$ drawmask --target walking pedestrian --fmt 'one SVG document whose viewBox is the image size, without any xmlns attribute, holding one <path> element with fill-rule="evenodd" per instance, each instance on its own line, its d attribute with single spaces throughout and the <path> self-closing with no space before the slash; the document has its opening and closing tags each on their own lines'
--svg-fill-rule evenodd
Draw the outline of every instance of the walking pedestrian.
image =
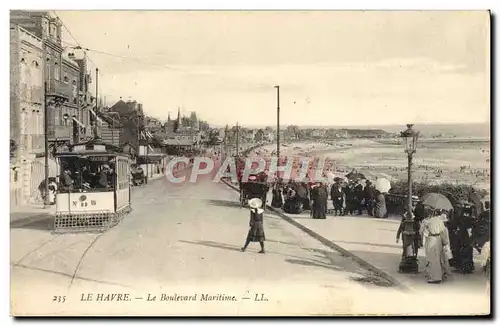
<svg viewBox="0 0 500 326">
<path fill-rule="evenodd" d="M 260 198 L 254 198 L 249 200 L 248 204 L 250 207 L 250 219 L 249 226 L 250 228 L 248 232 L 245 244 L 241 249 L 242 252 L 246 251 L 247 248 L 250 242 L 259 242 L 261 247 L 260 253 L 264 254 L 265 252 L 264 246 L 265 236 L 263 225 L 263 216 L 264 210 L 261 208 L 263 203 Z"/>
<path fill-rule="evenodd" d="M 375 201 L 374 216 L 378 218 L 387 218 L 387 210 L 386 205 L 385 198 L 384 194 L 377 190 L 376 193 Z"/>
<path fill-rule="evenodd" d="M 440 283 L 450 275 L 450 268 L 446 251 L 450 252 L 449 245 L 449 234 L 440 211 L 434 210 L 430 207 L 426 207 L 425 212 L 425 218 L 421 225 L 420 232 L 424 240 L 425 256 L 425 271 L 428 284 L 429 283 Z"/>
</svg>

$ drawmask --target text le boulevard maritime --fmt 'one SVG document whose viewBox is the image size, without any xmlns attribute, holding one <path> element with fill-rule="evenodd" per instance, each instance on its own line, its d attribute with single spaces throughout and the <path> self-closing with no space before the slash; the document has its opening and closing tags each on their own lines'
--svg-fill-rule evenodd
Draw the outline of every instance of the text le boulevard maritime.
<svg viewBox="0 0 500 326">
<path fill-rule="evenodd" d="M 176 293 L 172 294 L 161 293 L 159 294 L 152 294 L 150 293 L 146 296 L 134 296 L 134 297 L 127 293 L 82 293 L 79 301 L 110 302 L 126 302 L 134 300 L 142 300 L 151 302 L 155 301 L 168 302 L 175 302 L 198 301 L 202 302 L 233 301 L 245 300 L 254 301 L 268 301 L 268 299 L 264 293 L 251 293 L 247 290 L 244 295 L 240 297 L 221 293 L 217 294 L 205 293 L 196 293 L 189 295 L 180 295 Z"/>
</svg>

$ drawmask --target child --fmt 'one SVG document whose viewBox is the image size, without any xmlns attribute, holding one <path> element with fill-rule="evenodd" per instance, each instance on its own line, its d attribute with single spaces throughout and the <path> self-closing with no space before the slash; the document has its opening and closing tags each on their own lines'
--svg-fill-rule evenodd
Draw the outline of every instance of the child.
<svg viewBox="0 0 500 326">
<path fill-rule="evenodd" d="M 250 212 L 250 224 L 249 222 L 250 229 L 248 232 L 245 244 L 241 250 L 243 253 L 251 242 L 259 242 L 261 247 L 260 253 L 265 254 L 264 246 L 265 236 L 263 225 L 263 214 L 264 210 L 261 207 L 263 203 L 260 198 L 252 198 L 248 203 L 251 209 Z"/>
</svg>

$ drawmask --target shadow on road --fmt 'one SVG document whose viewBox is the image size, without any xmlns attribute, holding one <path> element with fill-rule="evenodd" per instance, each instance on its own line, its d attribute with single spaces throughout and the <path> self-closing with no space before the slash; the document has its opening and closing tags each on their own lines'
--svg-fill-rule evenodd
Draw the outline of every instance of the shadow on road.
<svg viewBox="0 0 500 326">
<path fill-rule="evenodd" d="M 43 230 L 53 230 L 54 224 L 54 218 L 52 215 L 44 213 L 42 214 L 33 214 L 27 217 L 23 218 L 19 218 L 20 213 L 10 213 L 11 217 L 10 228 L 13 229 L 20 229 Z M 23 214 L 24 217 L 27 214 Z"/>
<path fill-rule="evenodd" d="M 227 250 L 240 252 L 240 247 L 235 246 L 216 242 L 210 241 L 197 241 L 195 242 L 183 240 L 179 240 L 179 242 L 197 245 L 200 245 L 214 248 Z"/>
<path fill-rule="evenodd" d="M 338 271 L 344 271 L 343 269 L 336 266 L 331 265 L 321 262 L 313 260 L 290 259 L 289 259 L 285 259 L 285 261 L 289 263 L 294 264 L 311 267 L 321 267 L 327 269 Z"/>
<path fill-rule="evenodd" d="M 346 241 L 336 240 L 335 243 L 355 244 L 362 245 L 367 245 L 377 247 L 382 247 L 391 248 L 400 249 L 402 248 L 401 245 L 397 245 L 381 244 L 364 242 L 360 242 Z"/>
<path fill-rule="evenodd" d="M 217 200 L 207 200 L 206 202 L 210 205 L 214 206 L 229 207 L 236 208 L 240 208 L 240 203 L 235 201 Z"/>
<path fill-rule="evenodd" d="M 300 246 L 300 244 L 296 242 L 279 241 L 277 240 L 266 239 L 266 242 L 281 244 L 289 245 L 294 246 Z"/>
</svg>

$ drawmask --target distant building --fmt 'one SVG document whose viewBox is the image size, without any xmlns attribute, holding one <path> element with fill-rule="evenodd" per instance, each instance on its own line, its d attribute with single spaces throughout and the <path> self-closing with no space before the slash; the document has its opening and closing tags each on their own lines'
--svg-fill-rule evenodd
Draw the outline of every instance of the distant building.
<svg viewBox="0 0 500 326">
<path fill-rule="evenodd" d="M 120 148 L 120 141 L 121 135 L 123 131 L 122 125 L 120 121 L 120 117 L 116 112 L 115 114 L 103 113 L 98 113 L 99 118 L 103 121 L 100 130 L 100 137 L 103 142 Z"/>
<path fill-rule="evenodd" d="M 135 101 L 128 101 L 126 102 L 121 99 L 109 108 L 109 112 L 115 112 L 119 114 L 121 124 L 123 129 L 120 135 L 120 146 L 123 146 L 125 144 L 129 144 L 135 148 L 138 148 L 140 139 L 140 130 L 144 129 L 144 114 L 143 109 L 141 104 Z"/>
</svg>

